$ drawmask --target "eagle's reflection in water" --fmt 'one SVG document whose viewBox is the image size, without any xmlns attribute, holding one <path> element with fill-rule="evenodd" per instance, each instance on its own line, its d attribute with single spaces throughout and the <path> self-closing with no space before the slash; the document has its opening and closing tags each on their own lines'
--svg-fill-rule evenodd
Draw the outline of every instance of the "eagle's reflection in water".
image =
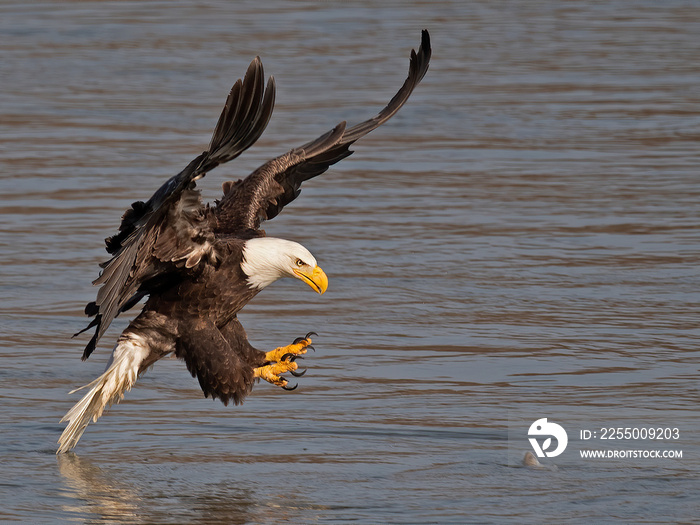
<svg viewBox="0 0 700 525">
<path fill-rule="evenodd" d="M 71 498 L 74 502 L 63 506 L 62 511 L 87 522 L 114 523 L 182 523 L 184 519 L 189 523 L 204 524 L 225 523 L 234 524 L 285 520 L 285 497 L 275 501 L 256 501 L 254 490 L 229 483 L 205 484 L 193 491 L 191 485 L 184 487 L 179 476 L 174 475 L 171 483 L 164 479 L 150 492 L 137 484 L 131 484 L 128 480 L 121 478 L 119 466 L 99 467 L 90 460 L 72 453 L 57 455 L 59 473 L 64 483 L 64 496 Z M 177 503 L 178 513 L 174 515 L 168 512 L 169 502 Z"/>
<path fill-rule="evenodd" d="M 70 513 L 87 517 L 98 518 L 105 523 L 139 523 L 139 516 L 140 498 L 132 488 L 121 483 L 90 461 L 71 453 L 57 456 L 59 472 L 66 485 L 66 495 L 74 497 L 74 504 L 65 506 L 63 510 Z"/>
</svg>

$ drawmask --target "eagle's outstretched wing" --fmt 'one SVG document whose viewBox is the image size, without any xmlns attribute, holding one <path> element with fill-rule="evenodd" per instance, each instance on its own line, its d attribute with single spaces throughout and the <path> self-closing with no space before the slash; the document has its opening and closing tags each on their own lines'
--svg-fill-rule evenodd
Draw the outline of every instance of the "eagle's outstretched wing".
<svg viewBox="0 0 700 525">
<path fill-rule="evenodd" d="M 243 80 L 238 80 L 232 88 L 217 124 L 208 149 L 192 161 L 184 170 L 161 186 L 147 202 L 135 202 L 124 215 L 118 233 L 106 240 L 106 249 L 113 257 L 102 265 L 103 271 L 94 284 L 101 285 L 96 300 L 86 306 L 85 313 L 94 318 L 86 329 L 96 326 L 96 332 L 83 352 L 83 359 L 87 358 L 112 321 L 120 312 L 129 308 L 150 291 L 151 287 L 171 273 L 194 272 L 206 261 L 214 261 L 216 257 L 213 246 L 214 236 L 206 209 L 202 204 L 199 191 L 195 189 L 195 181 L 220 164 L 236 158 L 259 138 L 269 121 L 274 105 L 275 85 L 271 76 L 265 88 L 263 66 L 257 57 L 250 65 Z"/>
<path fill-rule="evenodd" d="M 264 164 L 244 180 L 224 185 L 224 196 L 215 209 L 217 231 L 234 232 L 259 228 L 261 221 L 274 218 L 282 209 L 299 195 L 302 182 L 324 173 L 330 166 L 353 153 L 348 149 L 353 143 L 385 122 L 401 108 L 427 71 L 431 54 L 430 39 L 427 30 L 423 30 L 420 48 L 417 53 L 412 50 L 408 77 L 401 88 L 384 109 L 375 117 L 347 129 L 344 121 L 321 137 Z"/>
</svg>

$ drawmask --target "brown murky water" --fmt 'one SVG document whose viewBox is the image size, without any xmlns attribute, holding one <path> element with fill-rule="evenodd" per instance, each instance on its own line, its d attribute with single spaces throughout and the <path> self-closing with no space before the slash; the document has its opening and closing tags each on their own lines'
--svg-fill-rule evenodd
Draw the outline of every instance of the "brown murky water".
<svg viewBox="0 0 700 525">
<path fill-rule="evenodd" d="M 221 3 L 110 2 L 5 3 L 0 6 L 0 143 L 1 151 L 0 251 L 1 439 L 0 520 L 21 522 L 152 523 L 388 523 L 692 521 L 700 508 L 698 386 L 700 219 L 700 8 L 693 2 L 571 2 L 553 3 L 429 2 Z M 266 159 L 307 141 L 344 119 L 356 123 L 382 108 L 406 76 L 408 50 L 418 45 L 420 28 L 431 30 L 434 52 L 430 72 L 409 103 L 391 122 L 356 145 L 356 155 L 305 187 L 301 199 L 265 227 L 269 234 L 296 240 L 311 248 L 330 277 L 330 292 L 319 298 L 294 282 L 279 282 L 251 303 L 241 318 L 256 346 L 271 349 L 313 329 L 320 334 L 299 389 L 291 394 L 260 384 L 244 406 L 232 408 L 202 398 L 196 382 L 177 360 L 161 362 L 83 438 L 75 454 L 54 457 L 61 417 L 77 398 L 66 393 L 101 373 L 122 319 L 87 364 L 79 361 L 83 341 L 69 339 L 84 323 L 81 307 L 95 295 L 90 283 L 105 255 L 100 245 L 129 203 L 150 193 L 205 148 L 225 94 L 256 54 L 278 81 L 278 105 L 265 137 L 239 160 L 211 173 L 203 182 L 206 197 L 216 199 L 221 181 L 246 174 Z M 569 433 L 569 448 L 557 458 L 542 458 L 543 469 L 520 468 L 530 423 L 547 416 Z M 600 427 L 678 427 L 679 440 L 602 441 Z M 683 450 L 681 459 L 581 459 L 583 448 Z M 598 429 L 598 439 L 580 440 L 582 429 Z"/>
</svg>

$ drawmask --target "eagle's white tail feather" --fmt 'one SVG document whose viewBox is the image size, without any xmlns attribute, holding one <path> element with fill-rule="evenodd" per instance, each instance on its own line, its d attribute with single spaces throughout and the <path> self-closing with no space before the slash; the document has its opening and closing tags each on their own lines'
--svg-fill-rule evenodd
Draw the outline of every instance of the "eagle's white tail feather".
<svg viewBox="0 0 700 525">
<path fill-rule="evenodd" d="M 98 419 L 107 407 L 120 401 L 137 380 L 141 364 L 148 355 L 149 351 L 142 338 L 134 334 L 123 334 L 119 339 L 114 349 L 109 363 L 104 373 L 89 384 L 72 391 L 72 393 L 85 388 L 90 389 L 77 404 L 62 418 L 61 422 L 70 422 L 58 440 L 59 446 L 57 453 L 64 453 L 75 447 L 89 423 Z"/>
</svg>

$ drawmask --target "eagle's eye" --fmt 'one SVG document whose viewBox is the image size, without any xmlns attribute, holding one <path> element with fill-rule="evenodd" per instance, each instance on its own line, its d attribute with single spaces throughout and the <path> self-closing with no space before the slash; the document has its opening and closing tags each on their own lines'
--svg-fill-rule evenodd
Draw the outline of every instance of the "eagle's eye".
<svg viewBox="0 0 700 525">
<path fill-rule="evenodd" d="M 297 267 L 302 267 L 306 264 L 300 259 L 297 259 L 295 263 Z"/>
</svg>

